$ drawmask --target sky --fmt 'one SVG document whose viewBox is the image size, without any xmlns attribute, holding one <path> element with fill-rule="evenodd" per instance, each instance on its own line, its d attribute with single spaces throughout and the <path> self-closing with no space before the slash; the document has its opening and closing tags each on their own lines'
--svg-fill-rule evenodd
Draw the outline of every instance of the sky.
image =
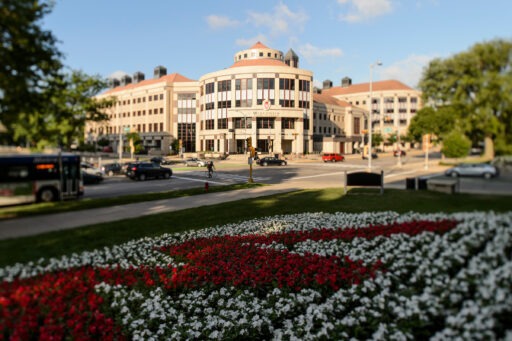
<svg viewBox="0 0 512 341">
<path fill-rule="evenodd" d="M 154 67 L 161 65 L 167 68 L 167 74 L 176 73 L 197 81 L 203 75 L 230 67 L 237 52 L 249 48 L 259 41 L 269 47 L 286 53 L 291 47 L 299 57 L 299 67 L 313 72 L 314 85 L 321 88 L 324 80 L 331 80 L 334 86 L 340 86 L 342 77 L 350 77 L 355 84 L 373 81 L 395 79 L 415 88 L 429 62 L 435 58 L 447 58 L 470 49 L 473 45 L 495 39 L 512 39 L 512 0 L 284 0 L 280 1 L 204 0 L 56 0 L 52 12 L 43 19 L 42 26 L 53 33 L 59 41 L 57 46 L 64 55 L 64 64 L 69 68 L 105 78 L 142 71 L 147 79 L 152 78 Z M 383 65 L 373 67 L 378 61 Z"/>
</svg>

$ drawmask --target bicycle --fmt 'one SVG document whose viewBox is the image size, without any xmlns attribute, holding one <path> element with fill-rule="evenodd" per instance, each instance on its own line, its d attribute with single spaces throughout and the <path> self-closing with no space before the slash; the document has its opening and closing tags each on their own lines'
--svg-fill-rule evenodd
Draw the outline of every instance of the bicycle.
<svg viewBox="0 0 512 341">
<path fill-rule="evenodd" d="M 205 177 L 210 179 L 215 178 L 216 178 L 217 174 L 218 173 L 214 170 L 213 169 L 210 174 L 210 171 L 206 170 L 203 172 L 205 173 Z"/>
</svg>

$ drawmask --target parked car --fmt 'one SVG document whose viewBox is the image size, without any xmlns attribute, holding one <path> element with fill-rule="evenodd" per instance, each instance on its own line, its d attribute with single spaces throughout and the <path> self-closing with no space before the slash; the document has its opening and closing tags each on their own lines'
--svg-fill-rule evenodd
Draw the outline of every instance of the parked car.
<svg viewBox="0 0 512 341">
<path fill-rule="evenodd" d="M 188 158 L 185 162 L 185 163 L 188 168 L 189 166 L 202 167 L 206 166 L 206 163 L 208 163 L 204 160 L 196 158 Z"/>
<path fill-rule="evenodd" d="M 129 165 L 126 175 L 132 179 L 136 180 L 135 179 L 143 181 L 150 178 L 156 178 L 156 179 L 160 178 L 169 179 L 172 175 L 172 170 L 169 168 L 163 167 L 157 164 L 150 162 L 139 162 L 141 163 L 136 163 Z"/>
<path fill-rule="evenodd" d="M 406 156 L 406 152 L 403 150 L 394 150 L 393 152 L 393 156 L 395 157 L 402 156 Z"/>
<path fill-rule="evenodd" d="M 94 184 L 98 184 L 102 182 L 103 180 L 103 176 L 96 174 L 87 172 L 82 170 L 82 176 L 83 184 L 85 185 Z"/>
<path fill-rule="evenodd" d="M 112 176 L 116 174 L 121 174 L 122 172 L 122 165 L 116 162 L 114 163 L 110 163 L 104 164 L 101 168 L 101 169 L 105 175 Z"/>
<path fill-rule="evenodd" d="M 154 157 L 150 159 L 151 162 L 156 163 L 162 165 L 171 165 L 172 163 L 172 161 L 170 160 L 168 160 L 162 157 Z"/>
<path fill-rule="evenodd" d="M 498 169 L 494 166 L 489 164 L 483 163 L 464 163 L 446 170 L 445 173 L 446 176 L 457 177 L 461 177 L 465 176 L 470 177 L 470 176 L 475 177 L 483 177 L 487 179 L 498 176 L 499 174 Z"/>
<path fill-rule="evenodd" d="M 322 160 L 325 162 L 333 162 L 344 161 L 344 159 L 345 159 L 343 155 L 336 153 L 324 153 L 322 156 Z"/>
<path fill-rule="evenodd" d="M 111 153 L 113 152 L 113 148 L 110 146 L 106 146 L 102 148 L 102 152 L 107 153 Z"/>
<path fill-rule="evenodd" d="M 378 158 L 378 154 L 376 153 L 372 153 L 372 159 L 376 159 Z M 364 160 L 368 159 L 368 157 L 365 153 L 364 155 L 363 153 L 362 158 Z"/>
<path fill-rule="evenodd" d="M 104 176 L 104 172 L 100 168 L 94 167 L 95 166 L 89 163 L 83 162 L 82 161 L 81 166 L 82 171 L 86 172 L 86 173 L 99 175 L 103 177 Z"/>
<path fill-rule="evenodd" d="M 283 166 L 287 165 L 287 162 L 278 158 L 274 157 L 262 157 L 264 158 L 260 158 L 258 163 L 260 166 L 264 166 L 275 165 Z"/>
</svg>

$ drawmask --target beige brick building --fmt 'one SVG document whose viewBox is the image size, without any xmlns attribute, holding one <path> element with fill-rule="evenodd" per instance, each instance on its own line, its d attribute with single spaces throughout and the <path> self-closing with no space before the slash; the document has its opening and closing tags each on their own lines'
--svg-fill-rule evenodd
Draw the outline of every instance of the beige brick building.
<svg viewBox="0 0 512 341">
<path fill-rule="evenodd" d="M 153 78 L 146 80 L 142 72 L 113 81 L 109 90 L 96 97 L 101 98 L 115 97 L 115 104 L 106 110 L 110 120 L 100 124 L 88 123 L 86 127 L 86 141 L 92 142 L 107 138 L 116 153 L 121 146 L 127 147 L 126 136 L 127 132 L 137 132 L 141 137 L 146 151 L 165 155 L 171 152 L 170 146 L 176 140 L 180 142 L 180 153 L 206 153 L 215 155 L 232 154 L 244 154 L 247 150 L 247 139 L 261 154 L 295 154 L 330 152 L 351 153 L 362 146 L 364 134 L 368 129 L 367 119 L 369 95 L 369 83 L 352 85 L 350 78 L 345 78 L 340 87 L 332 87 L 331 81 L 325 81 L 321 93 L 313 93 L 313 72 L 299 68 L 299 58 L 291 48 L 286 54 L 259 42 L 249 48 L 236 53 L 230 66 L 221 70 L 205 74 L 197 81 L 175 73 L 167 75 L 165 67 L 159 66 L 155 68 Z M 398 131 L 405 134 L 411 118 L 420 107 L 420 93 L 396 80 L 373 82 L 373 132 L 380 132 L 384 135 Z"/>
<path fill-rule="evenodd" d="M 418 91 L 396 80 L 372 81 L 372 109 L 373 133 L 381 133 L 384 137 L 399 131 L 401 135 L 406 135 L 408 127 L 412 118 L 422 106 L 421 101 L 421 92 Z M 341 86 L 332 87 L 332 82 L 328 81 L 324 81 L 322 94 L 328 95 L 347 102 L 352 105 L 362 108 L 369 113 L 369 103 L 370 91 L 369 83 L 353 84 L 350 78 L 343 78 Z"/>
<path fill-rule="evenodd" d="M 105 138 L 110 141 L 114 151 L 118 151 L 119 146 L 127 146 L 126 134 L 130 132 L 137 132 L 141 138 L 146 151 L 153 151 L 166 154 L 170 152 L 170 145 L 176 139 L 181 139 L 183 148 L 189 151 L 195 151 L 196 133 L 198 82 L 176 73 L 167 75 L 167 71 L 163 66 L 155 67 L 153 79 L 144 80 L 144 74 L 137 72 L 132 77 L 126 76 L 121 79 L 119 83 L 112 84 L 112 88 L 97 97 L 102 98 L 116 97 L 114 105 L 106 110 L 110 120 L 100 124 L 89 123 L 86 128 L 86 140 L 91 141 Z"/>
</svg>

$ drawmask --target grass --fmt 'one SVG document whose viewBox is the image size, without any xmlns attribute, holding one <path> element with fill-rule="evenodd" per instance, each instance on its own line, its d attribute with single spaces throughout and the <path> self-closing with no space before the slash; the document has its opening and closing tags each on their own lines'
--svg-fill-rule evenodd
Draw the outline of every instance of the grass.
<svg viewBox="0 0 512 341">
<path fill-rule="evenodd" d="M 512 206 L 512 196 L 501 196 L 456 194 L 452 195 L 427 191 L 408 191 L 387 189 L 382 196 L 372 189 L 352 189 L 346 196 L 341 188 L 328 188 L 330 189 L 304 190 L 270 196 L 225 203 L 173 212 L 153 215 L 56 232 L 52 232 L 40 235 L 0 241 L 0 266 L 21 262 L 34 261 L 42 257 L 55 257 L 83 251 L 106 247 L 125 242 L 136 238 L 157 236 L 166 233 L 180 232 L 241 221 L 259 217 L 306 212 L 343 212 L 358 213 L 368 211 L 385 211 L 390 210 L 402 213 L 411 211 L 422 212 L 449 212 L 481 210 L 486 211 L 510 211 Z"/>
<path fill-rule="evenodd" d="M 195 188 L 155 193 L 145 193 L 129 195 L 118 197 L 93 199 L 89 198 L 71 201 L 44 203 L 16 206 L 0 208 L 0 219 L 4 219 L 24 217 L 36 215 L 58 213 L 76 210 L 81 210 L 127 204 L 146 201 L 166 199 L 204 194 L 204 187 L 197 187 Z M 238 184 L 222 186 L 209 186 L 209 192 L 218 192 L 243 189 L 264 186 L 261 184 Z"/>
</svg>

